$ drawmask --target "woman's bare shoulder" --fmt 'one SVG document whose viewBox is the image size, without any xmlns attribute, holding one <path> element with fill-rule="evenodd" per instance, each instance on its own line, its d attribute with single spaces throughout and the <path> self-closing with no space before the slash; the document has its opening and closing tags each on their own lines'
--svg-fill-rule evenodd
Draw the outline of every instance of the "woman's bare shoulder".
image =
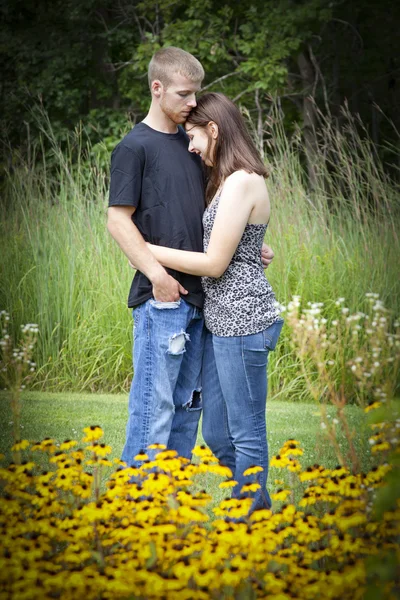
<svg viewBox="0 0 400 600">
<path fill-rule="evenodd" d="M 225 180 L 225 184 L 232 185 L 254 186 L 265 186 L 265 181 L 263 176 L 256 173 L 250 173 L 244 170 L 238 170 L 229 175 Z"/>
</svg>

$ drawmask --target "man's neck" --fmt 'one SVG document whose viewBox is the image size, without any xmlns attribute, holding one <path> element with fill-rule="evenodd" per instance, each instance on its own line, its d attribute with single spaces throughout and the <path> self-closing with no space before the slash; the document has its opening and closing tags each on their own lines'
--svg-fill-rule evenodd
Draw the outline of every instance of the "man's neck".
<svg viewBox="0 0 400 600">
<path fill-rule="evenodd" d="M 175 123 L 156 106 L 155 107 L 152 102 L 148 113 L 142 122 L 144 123 L 153 129 L 160 132 L 169 134 L 173 134 L 177 133 L 178 129 L 177 124 Z"/>
</svg>

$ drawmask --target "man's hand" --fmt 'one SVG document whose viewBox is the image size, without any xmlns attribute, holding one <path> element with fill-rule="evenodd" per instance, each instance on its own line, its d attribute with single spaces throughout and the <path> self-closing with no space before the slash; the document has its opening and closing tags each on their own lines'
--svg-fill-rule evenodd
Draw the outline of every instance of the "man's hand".
<svg viewBox="0 0 400 600">
<path fill-rule="evenodd" d="M 263 244 L 262 246 L 261 259 L 264 269 L 268 268 L 274 257 L 274 253 L 272 249 L 264 243 Z"/>
<path fill-rule="evenodd" d="M 152 281 L 153 285 L 153 295 L 155 300 L 162 302 L 172 302 L 176 301 L 180 298 L 180 294 L 186 295 L 188 293 L 186 289 L 176 280 L 172 277 L 164 270 L 164 271 L 157 275 L 157 278 Z"/>
</svg>

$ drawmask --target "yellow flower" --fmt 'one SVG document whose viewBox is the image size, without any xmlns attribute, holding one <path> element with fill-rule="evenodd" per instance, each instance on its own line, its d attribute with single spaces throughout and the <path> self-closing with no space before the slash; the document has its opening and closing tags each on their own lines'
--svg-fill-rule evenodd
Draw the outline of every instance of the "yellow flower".
<svg viewBox="0 0 400 600">
<path fill-rule="evenodd" d="M 232 477 L 232 472 L 228 467 L 218 464 L 210 464 L 212 465 L 208 465 L 207 470 L 206 472 L 211 473 L 222 476 L 228 477 Z"/>
<path fill-rule="evenodd" d="M 16 452 L 21 450 L 25 450 L 30 444 L 28 440 L 20 440 L 20 441 L 14 444 L 11 449 L 12 452 Z"/>
<path fill-rule="evenodd" d="M 242 572 L 236 567 L 232 567 L 229 569 L 225 569 L 220 575 L 220 580 L 223 586 L 224 585 L 233 587 L 238 585 L 244 578 Z"/>
<path fill-rule="evenodd" d="M 90 451 L 99 456 L 103 457 L 110 453 L 111 453 L 112 449 L 111 447 L 103 443 L 99 444 L 95 441 L 91 446 L 87 446 L 85 450 Z"/>
<path fill-rule="evenodd" d="M 243 472 L 244 477 L 245 476 L 249 476 L 263 471 L 263 468 L 260 466 L 251 466 Z"/>
<path fill-rule="evenodd" d="M 223 489 L 228 488 L 235 487 L 233 486 L 237 485 L 237 481 L 233 480 L 228 480 L 223 482 L 222 481 L 219 485 L 219 488 Z"/>
<path fill-rule="evenodd" d="M 83 439 L 84 442 L 89 442 L 96 441 L 102 437 L 104 433 L 101 427 L 96 425 L 97 426 L 92 426 L 84 428 L 83 430 L 86 435 Z"/>
<path fill-rule="evenodd" d="M 68 458 L 67 454 L 64 453 L 59 450 L 54 453 L 54 455 L 50 458 L 50 462 L 53 463 L 59 464 L 66 463 Z"/>
<path fill-rule="evenodd" d="M 271 458 L 270 465 L 271 467 L 280 468 L 284 468 L 289 464 L 289 460 L 287 457 L 283 456 L 283 457 L 279 454 Z"/>
<path fill-rule="evenodd" d="M 371 401 L 364 409 L 365 412 L 367 413 L 372 410 L 379 408 L 383 404 L 379 401 Z"/>
<path fill-rule="evenodd" d="M 321 470 L 324 469 L 318 465 L 313 465 L 315 466 L 308 466 L 306 470 L 299 474 L 299 477 L 300 481 L 307 481 L 318 478 L 321 474 Z"/>
<path fill-rule="evenodd" d="M 261 509 L 254 512 L 250 515 L 250 521 L 258 523 L 256 522 L 264 521 L 268 520 L 269 521 L 272 515 L 272 511 L 268 509 Z"/>
<path fill-rule="evenodd" d="M 286 582 L 281 578 L 278 579 L 275 574 L 271 572 L 267 572 L 264 576 L 264 581 L 266 582 L 266 586 L 268 590 L 271 594 L 274 594 L 274 599 L 286 586 Z"/>
<path fill-rule="evenodd" d="M 199 445 L 201 446 L 197 446 L 192 450 L 193 455 L 198 456 L 202 458 L 215 458 L 211 450 L 204 445 Z"/>
<path fill-rule="evenodd" d="M 300 463 L 296 460 L 292 458 L 289 458 L 289 462 L 287 466 L 288 470 L 292 472 L 297 472 L 301 471 L 301 467 Z"/>
<path fill-rule="evenodd" d="M 157 453 L 157 455 L 155 457 L 157 461 L 167 460 L 178 456 L 177 452 L 174 450 L 164 450 L 164 451 Z"/>
<path fill-rule="evenodd" d="M 271 494 L 271 498 L 275 501 L 286 501 L 287 497 L 290 495 L 291 491 L 287 489 L 280 489 L 276 492 Z"/>
<path fill-rule="evenodd" d="M 243 493 L 251 492 L 255 492 L 259 489 L 261 489 L 261 488 L 260 484 L 256 483 L 248 483 L 250 484 L 246 484 L 242 487 L 240 492 Z"/>
<path fill-rule="evenodd" d="M 351 515 L 339 517 L 336 521 L 337 526 L 343 531 L 347 530 L 354 527 L 358 527 L 363 524 L 367 522 L 367 515 L 359 512 Z"/>
<path fill-rule="evenodd" d="M 148 456 L 144 451 L 140 451 L 134 458 L 135 461 L 141 461 L 148 460 Z"/>
<path fill-rule="evenodd" d="M 77 441 L 68 439 L 63 441 L 60 445 L 60 451 L 66 451 L 77 445 Z"/>
<path fill-rule="evenodd" d="M 70 456 L 79 464 L 84 460 L 84 453 L 83 449 L 79 448 L 71 452 Z"/>
<path fill-rule="evenodd" d="M 389 443 L 385 441 L 386 442 L 379 443 L 372 446 L 372 453 L 377 453 L 377 452 L 390 450 L 390 445 Z"/>
<path fill-rule="evenodd" d="M 186 522 L 199 521 L 207 521 L 209 520 L 208 516 L 202 513 L 198 510 L 194 508 L 187 506 L 180 506 L 177 511 L 178 515 Z"/>
<path fill-rule="evenodd" d="M 46 438 L 40 442 L 35 443 L 31 448 L 31 450 L 35 451 L 36 450 L 46 451 L 52 454 L 55 450 L 56 452 L 55 440 L 50 438 Z"/>
<path fill-rule="evenodd" d="M 214 569 L 200 569 L 199 571 L 194 573 L 193 578 L 197 585 L 201 587 L 210 587 L 210 588 L 219 586 L 219 573 Z"/>
<path fill-rule="evenodd" d="M 298 441 L 294 440 L 288 440 L 283 446 L 280 451 L 280 455 L 284 456 L 287 455 L 296 455 L 300 456 L 303 455 L 303 450 L 297 446 L 301 445 Z"/>
</svg>

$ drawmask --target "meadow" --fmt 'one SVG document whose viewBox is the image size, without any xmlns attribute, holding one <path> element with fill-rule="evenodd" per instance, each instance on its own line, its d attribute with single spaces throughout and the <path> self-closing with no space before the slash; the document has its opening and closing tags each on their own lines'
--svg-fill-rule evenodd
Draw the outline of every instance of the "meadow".
<svg viewBox="0 0 400 600">
<path fill-rule="evenodd" d="M 32 384 L 36 390 L 61 391 L 119 392 L 127 389 L 132 376 L 131 353 L 132 321 L 126 300 L 133 273 L 122 253 L 106 231 L 108 181 L 107 170 L 112 143 L 86 147 L 84 131 L 78 129 L 61 149 L 52 132 L 51 124 L 44 120 L 42 126 L 47 151 L 33 145 L 25 158 L 13 156 L 14 167 L 3 182 L 0 231 L 1 273 L 0 306 L 11 315 L 14 335 L 24 323 L 37 323 L 40 331 L 35 357 L 38 366 Z M 266 273 L 280 303 L 286 306 L 294 295 L 300 295 L 302 303 L 325 302 L 327 318 L 334 319 L 335 299 L 344 298 L 343 308 L 362 312 L 367 304 L 365 293 L 376 292 L 394 319 L 400 313 L 398 216 L 399 212 L 399 186 L 387 176 L 360 124 L 351 115 L 344 115 L 344 126 L 339 130 L 327 121 L 321 123 L 320 150 L 315 163 L 316 183 L 312 192 L 308 187 L 302 161 L 300 134 L 294 134 L 289 140 L 277 115 L 269 121 L 267 160 L 270 172 L 268 183 L 272 206 L 272 216 L 266 239 L 277 255 Z M 285 327 L 279 349 L 270 359 L 270 399 L 302 401 L 310 398 L 291 340 L 289 328 Z"/>
</svg>

